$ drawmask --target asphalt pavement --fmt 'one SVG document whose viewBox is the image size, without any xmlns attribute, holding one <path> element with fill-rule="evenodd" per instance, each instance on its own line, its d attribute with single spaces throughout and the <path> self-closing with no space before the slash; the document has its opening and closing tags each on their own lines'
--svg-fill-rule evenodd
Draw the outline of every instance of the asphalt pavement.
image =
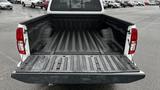
<svg viewBox="0 0 160 90">
<path fill-rule="evenodd" d="M 25 83 L 15 80 L 10 77 L 11 73 L 16 67 L 17 64 L 20 60 L 16 47 L 15 32 L 18 23 L 38 16 L 46 14 L 46 11 L 38 8 L 34 9 L 27 7 L 23 7 L 20 5 L 14 5 L 13 11 L 9 10 L 1 10 L 0 13 L 0 90 L 160 90 L 160 58 L 160 8 L 157 6 L 153 6 L 137 7 L 131 8 L 109 9 L 105 10 L 105 14 L 112 16 L 131 22 L 135 23 L 138 28 L 139 32 L 139 37 L 137 50 L 134 59 L 140 69 L 146 73 L 146 75 L 145 79 L 131 83 L 125 84 L 100 85 L 55 85 L 51 87 L 49 87 L 46 85 L 29 84 Z"/>
</svg>

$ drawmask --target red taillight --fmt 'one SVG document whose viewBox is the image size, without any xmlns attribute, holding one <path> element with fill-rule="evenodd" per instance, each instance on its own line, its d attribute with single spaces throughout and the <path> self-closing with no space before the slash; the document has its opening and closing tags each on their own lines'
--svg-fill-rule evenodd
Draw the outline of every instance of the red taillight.
<svg viewBox="0 0 160 90">
<path fill-rule="evenodd" d="M 135 53 L 137 44 L 138 37 L 138 33 L 136 28 L 132 28 L 131 31 L 131 35 L 130 46 L 128 54 L 132 54 Z"/>
<path fill-rule="evenodd" d="M 16 33 L 17 44 L 17 48 L 20 54 L 26 54 L 24 41 L 23 32 L 23 28 L 17 28 Z"/>
</svg>

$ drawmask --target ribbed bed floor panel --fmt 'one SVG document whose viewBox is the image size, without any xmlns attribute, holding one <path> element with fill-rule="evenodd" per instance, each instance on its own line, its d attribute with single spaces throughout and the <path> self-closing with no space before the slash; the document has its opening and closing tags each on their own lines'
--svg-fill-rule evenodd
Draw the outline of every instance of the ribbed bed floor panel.
<svg viewBox="0 0 160 90">
<path fill-rule="evenodd" d="M 107 41 L 105 37 L 101 37 L 97 32 L 81 31 L 63 31 L 59 32 L 54 32 L 54 33 L 50 39 L 45 40 L 41 40 L 36 44 L 34 48 L 36 51 L 35 50 L 34 54 L 47 54 L 45 55 L 52 54 L 61 54 L 59 55 L 68 54 L 105 54 L 120 53 L 121 51 L 120 47 L 118 46 L 112 38 L 112 37 L 109 32 L 107 36 Z"/>
<path fill-rule="evenodd" d="M 118 72 L 137 71 L 137 69 L 128 59 L 128 58 L 122 55 L 32 55 L 27 58 L 27 59 L 19 69 L 18 67 L 17 73 L 18 71 L 21 72 Z"/>
</svg>

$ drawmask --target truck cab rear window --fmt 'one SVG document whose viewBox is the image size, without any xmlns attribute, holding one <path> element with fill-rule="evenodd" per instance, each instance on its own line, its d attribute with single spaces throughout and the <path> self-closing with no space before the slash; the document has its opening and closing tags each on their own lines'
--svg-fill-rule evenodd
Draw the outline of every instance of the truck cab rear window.
<svg viewBox="0 0 160 90">
<path fill-rule="evenodd" d="M 53 0 L 51 4 L 51 9 L 50 7 L 51 11 L 101 11 L 102 8 L 101 7 L 100 1 L 98 0 Z"/>
</svg>

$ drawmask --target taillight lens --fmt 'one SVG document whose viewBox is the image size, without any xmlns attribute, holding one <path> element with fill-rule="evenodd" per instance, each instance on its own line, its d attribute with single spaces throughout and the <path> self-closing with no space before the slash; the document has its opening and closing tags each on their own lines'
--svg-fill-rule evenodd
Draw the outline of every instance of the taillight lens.
<svg viewBox="0 0 160 90">
<path fill-rule="evenodd" d="M 137 43 L 138 37 L 138 32 L 136 28 L 132 28 L 131 31 L 131 35 L 130 46 L 128 54 L 134 54 L 136 50 Z"/>
<path fill-rule="evenodd" d="M 17 28 L 16 33 L 17 44 L 17 48 L 20 54 L 26 54 L 24 41 L 23 32 L 23 28 Z"/>
</svg>

